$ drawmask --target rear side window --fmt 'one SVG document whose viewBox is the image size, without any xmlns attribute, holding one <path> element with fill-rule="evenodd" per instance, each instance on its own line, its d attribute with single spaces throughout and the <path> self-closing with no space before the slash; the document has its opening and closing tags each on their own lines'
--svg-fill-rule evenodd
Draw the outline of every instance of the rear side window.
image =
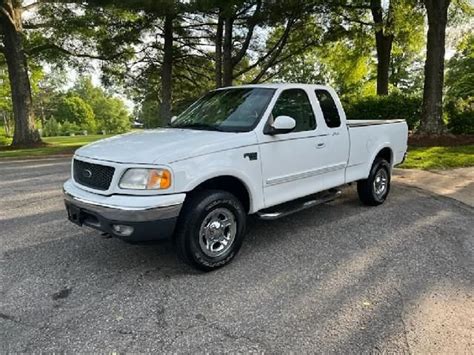
<svg viewBox="0 0 474 355">
<path fill-rule="evenodd" d="M 305 91 L 301 89 L 288 89 L 281 93 L 272 111 L 273 118 L 283 115 L 292 117 L 296 122 L 296 126 L 293 132 L 297 132 L 314 130 L 316 127 L 316 123 L 314 113 L 308 97 Z"/>
<path fill-rule="evenodd" d="M 337 107 L 332 97 L 328 91 L 321 89 L 316 89 L 315 93 L 320 104 L 321 109 L 327 126 L 331 128 L 339 127 L 341 123 L 340 117 L 338 112 Z"/>
</svg>

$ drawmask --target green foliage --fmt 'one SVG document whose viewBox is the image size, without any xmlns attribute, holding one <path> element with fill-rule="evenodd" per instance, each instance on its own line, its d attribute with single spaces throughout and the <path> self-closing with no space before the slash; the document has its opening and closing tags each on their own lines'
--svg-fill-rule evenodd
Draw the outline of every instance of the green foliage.
<svg viewBox="0 0 474 355">
<path fill-rule="evenodd" d="M 130 129 L 130 118 L 127 110 L 122 100 L 107 94 L 102 88 L 94 86 L 90 78 L 88 77 L 84 77 L 77 82 L 75 86 L 71 90 L 71 94 L 76 95 L 89 104 L 94 114 L 96 125 L 95 129 L 99 132 L 104 131 L 108 133 L 122 133 Z"/>
<path fill-rule="evenodd" d="M 394 39 L 391 56 L 390 73 L 390 84 L 394 87 L 401 89 L 406 93 L 422 92 L 423 78 L 424 56 L 423 50 L 426 46 L 424 24 L 424 12 L 421 4 L 417 4 L 415 0 L 389 0 L 392 5 L 394 22 L 390 30 L 394 35 Z"/>
<path fill-rule="evenodd" d="M 231 55 L 235 57 L 244 44 L 248 29 L 253 22 L 257 23 L 248 48 L 234 66 L 234 84 L 250 83 L 257 77 L 262 81 L 321 83 L 332 85 L 347 104 L 347 110 L 350 118 L 405 118 L 413 130 L 417 125 L 422 101 L 416 95 L 422 90 L 425 38 L 424 7 L 419 0 L 382 0 L 383 24 L 374 26 L 368 1 L 263 1 L 261 14 L 252 20 L 252 14 L 256 7 L 257 0 L 202 1 L 142 0 L 120 2 L 109 0 L 89 0 L 80 2 L 40 2 L 24 15 L 24 46 L 27 53 L 35 116 L 42 122 L 44 135 L 102 131 L 123 132 L 129 129 L 131 121 L 126 107 L 116 94 L 125 94 L 137 103 L 136 116 L 149 128 L 163 125 L 159 116 L 161 89 L 161 72 L 163 61 L 163 17 L 173 14 L 174 38 L 172 88 L 172 111 L 176 114 L 215 85 L 215 49 L 217 14 L 235 15 Z M 471 132 L 472 97 L 474 93 L 474 35 L 471 31 L 459 44 L 456 54 L 447 62 L 446 91 L 447 120 L 452 132 Z M 381 25 L 384 33 L 394 35 L 390 71 L 390 96 L 374 98 L 376 75 L 375 32 Z M 0 53 L 0 118 L 12 116 L 10 88 L 4 59 Z M 455 27 L 467 23 L 473 9 L 468 0 L 453 0 L 451 22 Z M 81 78 L 70 90 L 65 90 L 65 69 L 77 68 Z M 99 66 L 102 82 L 106 89 L 94 85 L 83 73 Z M 287 24 L 295 21 L 285 45 L 278 47 Z M 64 82 L 53 82 L 62 74 Z"/>
<path fill-rule="evenodd" d="M 11 145 L 11 138 L 7 136 L 4 126 L 0 125 L 0 147 L 9 145 L 10 143 Z"/>
<path fill-rule="evenodd" d="M 6 67 L 4 67 L 0 66 L 0 111 L 7 112 L 12 112 L 12 103 L 11 98 L 10 83 L 7 70 Z"/>
<path fill-rule="evenodd" d="M 96 128 L 96 125 L 94 112 L 89 104 L 84 101 L 81 97 L 75 96 L 67 96 L 62 99 L 57 108 L 55 115 L 56 120 L 63 125 L 63 130 L 66 125 L 67 130 L 73 132 L 73 131 L 86 130 L 90 132 L 94 132 Z"/>
<path fill-rule="evenodd" d="M 474 32 L 469 31 L 458 44 L 456 54 L 447 62 L 446 87 L 446 105 L 445 105 L 448 123 L 448 127 L 452 133 L 459 134 L 474 134 Z"/>
<path fill-rule="evenodd" d="M 141 104 L 139 110 L 137 110 L 137 116 L 138 120 L 144 124 L 144 128 L 153 128 L 160 127 L 164 124 L 160 119 L 159 110 L 159 106 L 157 100 L 149 99 L 145 99 Z"/>
<path fill-rule="evenodd" d="M 461 98 L 465 99 L 474 96 L 474 32 L 469 32 L 458 45 L 456 54 L 448 61 L 447 65 L 446 82 L 447 91 L 446 92 L 448 100 L 451 100 Z"/>
<path fill-rule="evenodd" d="M 124 133 L 130 129 L 130 117 L 126 108 L 122 100 L 111 97 L 104 97 L 94 103 L 94 112 L 96 116 L 97 126 L 98 133 L 104 131 L 108 133 Z"/>
<path fill-rule="evenodd" d="M 42 129 L 42 136 L 47 137 L 55 136 L 59 136 L 62 135 L 62 127 L 60 123 L 54 118 L 50 118 L 44 125 Z"/>
<path fill-rule="evenodd" d="M 446 109 L 448 116 L 448 127 L 452 133 L 457 134 L 474 134 L 474 95 L 466 99 L 459 99 L 455 101 L 451 101 L 446 104 Z"/>
<path fill-rule="evenodd" d="M 422 99 L 419 96 L 396 93 L 385 96 L 371 96 L 353 99 L 345 104 L 346 114 L 349 119 L 405 119 L 410 129 L 412 130 L 416 128 L 420 120 Z"/>
</svg>

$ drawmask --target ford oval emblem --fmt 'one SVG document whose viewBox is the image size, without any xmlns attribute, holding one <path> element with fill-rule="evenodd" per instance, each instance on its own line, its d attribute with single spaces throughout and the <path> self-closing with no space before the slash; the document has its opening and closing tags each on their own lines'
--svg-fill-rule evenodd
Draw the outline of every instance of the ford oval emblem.
<svg viewBox="0 0 474 355">
<path fill-rule="evenodd" d="M 88 169 L 84 169 L 82 173 L 85 178 L 91 178 L 92 176 L 92 171 Z"/>
</svg>

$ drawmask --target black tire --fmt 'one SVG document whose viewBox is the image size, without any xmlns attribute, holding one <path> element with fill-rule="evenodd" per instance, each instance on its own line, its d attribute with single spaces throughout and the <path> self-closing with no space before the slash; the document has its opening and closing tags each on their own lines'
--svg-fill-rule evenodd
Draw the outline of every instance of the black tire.
<svg viewBox="0 0 474 355">
<path fill-rule="evenodd" d="M 374 163 L 372 167 L 368 179 L 358 181 L 357 185 L 357 189 L 359 198 L 363 204 L 371 206 L 376 206 L 382 204 L 386 199 L 388 195 L 390 190 L 391 172 L 391 166 L 386 160 L 381 158 L 377 158 Z M 376 187 L 374 182 L 379 173 L 383 175 L 384 173 L 386 177 L 386 187 L 383 192 L 377 193 Z M 379 171 L 384 170 L 381 172 Z"/>
<path fill-rule="evenodd" d="M 242 244 L 245 233 L 247 215 L 241 202 L 232 194 L 225 191 L 217 190 L 202 190 L 189 196 L 179 217 L 177 229 L 175 236 L 175 245 L 179 258 L 188 264 L 202 271 L 211 271 L 221 267 L 229 263 L 235 256 L 238 252 Z M 213 253 L 200 244 L 200 239 L 203 244 L 206 244 L 203 238 L 200 234 L 201 226 L 204 225 L 205 219 L 214 214 L 221 212 L 230 213 L 228 216 L 233 216 L 236 223 L 233 227 L 235 232 L 232 243 L 222 251 L 222 255 L 210 256 L 205 253 Z"/>
</svg>

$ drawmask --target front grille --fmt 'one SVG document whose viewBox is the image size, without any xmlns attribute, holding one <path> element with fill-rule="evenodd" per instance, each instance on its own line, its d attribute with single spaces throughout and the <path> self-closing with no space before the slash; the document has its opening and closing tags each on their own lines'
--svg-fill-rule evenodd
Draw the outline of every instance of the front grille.
<svg viewBox="0 0 474 355">
<path fill-rule="evenodd" d="M 78 183 L 85 186 L 95 189 L 102 190 L 107 190 L 111 183 L 114 173 L 115 169 L 113 167 L 90 163 L 74 159 L 73 168 L 74 180 Z"/>
</svg>

